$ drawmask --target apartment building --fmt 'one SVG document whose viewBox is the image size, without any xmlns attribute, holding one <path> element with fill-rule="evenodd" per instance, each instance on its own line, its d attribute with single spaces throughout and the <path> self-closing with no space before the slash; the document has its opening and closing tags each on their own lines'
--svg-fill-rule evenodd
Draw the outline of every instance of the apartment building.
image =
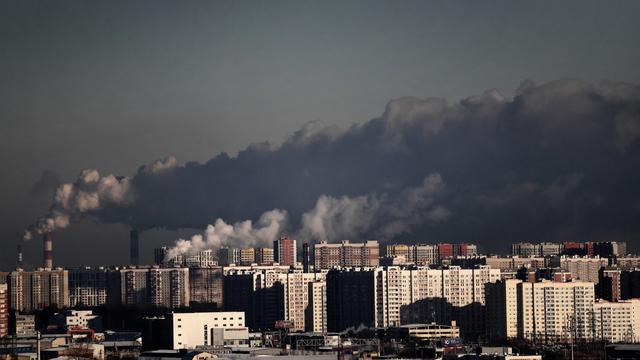
<svg viewBox="0 0 640 360">
<path fill-rule="evenodd" d="M 116 269 L 110 272 L 109 277 L 109 289 L 111 302 L 127 306 L 144 306 L 148 305 L 160 307 L 175 308 L 189 305 L 190 299 L 189 272 L 189 268 L 160 268 L 155 266 L 148 268 L 126 268 Z"/>
<path fill-rule="evenodd" d="M 0 338 L 9 335 L 9 310 L 10 306 L 9 301 L 8 287 L 7 284 L 0 284 Z"/>
<path fill-rule="evenodd" d="M 518 243 L 513 243 L 511 246 L 512 249 L 511 254 L 514 256 L 525 257 L 540 256 L 539 245 L 527 242 L 520 242 Z"/>
<path fill-rule="evenodd" d="M 218 250 L 217 254 L 218 256 L 218 261 L 219 265 L 224 266 L 228 266 L 234 264 L 240 265 L 241 261 L 241 256 L 240 249 L 236 248 L 227 247 L 223 247 Z"/>
<path fill-rule="evenodd" d="M 533 341 L 562 341 L 566 342 L 573 338 L 578 339 L 590 339 L 592 334 L 592 312 L 595 296 L 594 283 L 581 281 L 567 282 L 540 281 L 542 282 L 522 282 L 517 284 L 518 298 L 518 338 Z"/>
<path fill-rule="evenodd" d="M 95 307 L 105 305 L 107 302 L 108 279 L 107 270 L 104 268 L 86 268 L 69 269 L 69 299 L 71 307 L 84 306 Z"/>
<path fill-rule="evenodd" d="M 621 276 L 622 270 L 616 267 L 605 267 L 600 269 L 599 274 L 599 282 L 597 287 L 598 297 L 604 300 L 613 301 L 617 301 L 621 299 Z"/>
<path fill-rule="evenodd" d="M 255 258 L 254 262 L 259 265 L 271 265 L 275 262 L 274 255 L 274 249 L 272 248 L 258 247 L 259 248 L 255 248 Z"/>
<path fill-rule="evenodd" d="M 350 243 L 349 240 L 344 240 L 339 243 L 330 244 L 325 241 L 313 245 L 314 265 L 314 270 L 329 269 L 336 267 L 373 267 L 379 265 L 379 245 L 377 241 L 371 240 L 361 243 Z"/>
<path fill-rule="evenodd" d="M 536 244 L 531 243 L 527 242 L 522 242 L 518 243 L 512 243 L 512 256 L 529 257 L 536 256 L 541 257 L 559 255 L 563 252 L 563 245 L 559 243 L 544 242 Z"/>
<path fill-rule="evenodd" d="M 488 282 L 497 282 L 500 278 L 500 270 L 482 266 L 476 269 L 464 269 L 454 266 L 444 269 L 430 269 L 426 268 L 406 269 L 394 266 L 376 268 L 331 270 L 327 275 L 327 291 L 328 325 L 329 331 L 341 331 L 351 326 L 357 326 L 361 323 L 370 326 L 380 327 L 397 326 L 403 324 L 403 308 L 422 300 L 438 298 L 443 300 L 451 307 L 462 307 L 473 304 L 485 305 L 484 285 Z"/>
<path fill-rule="evenodd" d="M 223 307 L 223 297 L 222 293 L 223 289 L 222 279 L 223 275 L 222 267 L 216 267 L 193 267 L 189 268 L 189 296 L 190 302 L 211 304 L 214 303 L 219 307 Z"/>
<path fill-rule="evenodd" d="M 279 239 L 274 241 L 273 245 L 274 253 L 274 260 L 281 265 L 290 266 L 294 266 L 297 261 L 297 243 L 295 239 L 290 239 L 286 236 L 284 236 Z"/>
<path fill-rule="evenodd" d="M 527 257 L 515 256 L 506 257 L 493 256 L 489 257 L 486 257 L 485 261 L 486 265 L 496 269 L 507 270 L 514 270 L 524 267 L 537 269 L 546 267 L 547 262 L 544 257 L 531 256 Z"/>
<path fill-rule="evenodd" d="M 636 343 L 640 338 L 640 299 L 632 299 L 617 302 L 599 301 L 595 302 L 593 307 L 594 333 L 594 340 L 600 340 L 616 343 Z"/>
<path fill-rule="evenodd" d="M 554 257 L 550 262 L 550 266 L 560 267 L 562 269 L 570 272 L 573 279 L 591 282 L 595 283 L 597 285 L 599 282 L 599 272 L 601 268 L 608 266 L 608 258 L 601 258 L 598 256 L 594 257 L 566 256 L 561 256 L 559 257 Z"/>
<path fill-rule="evenodd" d="M 205 267 L 218 265 L 216 259 L 215 261 L 213 250 L 209 249 L 199 251 L 193 254 L 180 254 L 168 260 L 167 255 L 169 251 L 169 247 L 154 248 L 154 263 L 157 265 L 176 266 L 195 267 Z"/>
<path fill-rule="evenodd" d="M 308 306 L 307 306 L 305 323 L 306 331 L 323 333 L 327 332 L 327 315 L 326 292 L 326 281 L 320 280 L 316 281 L 308 282 Z"/>
<path fill-rule="evenodd" d="M 385 246 L 385 256 L 396 259 L 404 259 L 405 262 L 412 263 L 420 266 L 424 266 L 438 263 L 438 249 L 437 245 L 421 244 L 408 245 L 402 244 L 389 244 Z"/>
<path fill-rule="evenodd" d="M 325 287 L 325 273 L 311 273 L 293 272 L 278 275 L 278 282 L 282 284 L 283 292 L 283 320 L 287 320 L 292 322 L 292 326 L 291 330 L 298 331 L 303 331 L 308 330 L 314 327 L 322 328 L 322 318 L 326 312 L 326 303 L 321 302 L 325 295 L 321 292 Z M 316 306 L 310 314 L 308 311 L 310 306 Z M 315 291 L 315 304 L 311 304 L 314 295 L 313 291 Z"/>
<path fill-rule="evenodd" d="M 293 331 L 302 331 L 326 327 L 326 304 L 324 292 L 325 288 L 324 282 L 325 278 L 325 273 L 304 273 L 300 271 L 283 272 L 277 267 L 256 267 L 252 269 L 229 269 L 224 278 L 224 303 L 227 310 L 246 311 L 248 326 L 255 329 L 266 329 L 273 328 L 276 321 L 281 320 L 291 321 Z"/>
<path fill-rule="evenodd" d="M 620 268 L 623 269 L 627 269 L 640 268 L 640 257 L 634 256 L 627 256 L 623 257 L 619 257 L 615 259 L 615 265 Z"/>
<path fill-rule="evenodd" d="M 250 265 L 255 262 L 256 257 L 256 253 L 254 248 L 248 247 L 250 248 L 241 248 L 239 258 L 240 258 L 239 263 L 241 265 Z"/>
<path fill-rule="evenodd" d="M 518 292 L 517 285 L 523 281 L 516 279 L 507 279 L 485 284 L 486 310 L 486 328 L 485 332 L 488 339 L 492 341 L 511 339 L 517 338 L 518 334 Z"/>
<path fill-rule="evenodd" d="M 56 269 L 40 269 L 33 271 L 25 271 L 21 269 L 14 271 L 9 274 L 8 281 L 10 296 L 10 306 L 13 311 L 20 311 L 29 312 L 42 309 L 51 306 L 56 306 L 62 308 L 69 306 L 69 284 L 68 271 L 58 268 Z"/>
</svg>

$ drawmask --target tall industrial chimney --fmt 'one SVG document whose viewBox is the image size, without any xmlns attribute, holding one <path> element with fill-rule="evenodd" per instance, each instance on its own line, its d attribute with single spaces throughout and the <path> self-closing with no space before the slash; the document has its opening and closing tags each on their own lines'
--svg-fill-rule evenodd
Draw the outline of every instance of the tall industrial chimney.
<svg viewBox="0 0 640 360">
<path fill-rule="evenodd" d="M 49 269 L 53 268 L 52 251 L 52 235 L 51 233 L 47 233 L 43 235 L 43 267 L 45 268 L 49 268 Z"/>
<path fill-rule="evenodd" d="M 139 265 L 139 235 L 138 230 L 134 229 L 130 231 L 130 264 L 133 265 Z"/>
</svg>

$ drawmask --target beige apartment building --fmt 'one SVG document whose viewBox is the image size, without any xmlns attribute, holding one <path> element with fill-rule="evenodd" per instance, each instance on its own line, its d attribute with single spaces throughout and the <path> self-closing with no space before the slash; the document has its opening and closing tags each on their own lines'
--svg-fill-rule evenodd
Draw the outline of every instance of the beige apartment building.
<svg viewBox="0 0 640 360">
<path fill-rule="evenodd" d="M 348 240 L 344 240 L 340 243 L 330 244 L 325 241 L 313 245 L 314 263 L 315 270 L 325 269 L 329 269 L 337 267 L 374 267 L 379 265 L 379 243 L 375 240 L 371 240 L 361 243 L 350 243 Z"/>
<path fill-rule="evenodd" d="M 10 273 L 8 282 L 10 293 L 10 303 L 12 311 L 24 311 L 29 312 L 45 308 L 51 306 L 56 306 L 62 308 L 69 306 L 69 282 L 68 271 L 58 268 L 56 269 L 40 269 L 33 271 L 26 271 L 19 269 Z"/>
<path fill-rule="evenodd" d="M 633 299 L 616 302 L 600 301 L 594 303 L 593 309 L 594 331 L 594 340 L 602 340 L 615 343 L 634 343 L 640 340 L 640 299 Z"/>
<path fill-rule="evenodd" d="M 517 284 L 518 296 L 518 337 L 526 340 L 546 342 L 561 341 L 569 341 L 573 338 L 578 339 L 590 339 L 592 335 L 592 323 L 591 319 L 595 296 L 593 283 L 581 281 L 565 282 L 542 281 L 540 282 L 522 282 Z"/>
</svg>

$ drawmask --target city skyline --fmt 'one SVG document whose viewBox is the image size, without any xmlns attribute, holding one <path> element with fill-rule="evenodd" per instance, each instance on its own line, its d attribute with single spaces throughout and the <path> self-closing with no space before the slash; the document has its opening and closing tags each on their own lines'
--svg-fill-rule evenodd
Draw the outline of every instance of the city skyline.
<svg viewBox="0 0 640 360">
<path fill-rule="evenodd" d="M 0 60 L 4 83 L 2 117 L 8 135 L 2 146 L 2 160 L 11 170 L 4 172 L 1 234 L 6 250 L 0 256 L 0 267 L 9 269 L 15 261 L 16 234 L 47 213 L 52 203 L 59 210 L 53 251 L 60 265 L 85 265 L 73 250 L 90 247 L 99 250 L 83 254 L 91 264 L 126 263 L 128 256 L 128 231 L 139 229 L 141 262 L 150 262 L 150 249 L 199 234 L 220 217 L 228 226 L 251 219 L 255 231 L 219 240 L 269 243 L 287 232 L 300 242 L 344 239 L 413 242 L 472 242 L 491 252 L 503 251 L 512 241 L 625 241 L 634 249 L 637 235 L 635 196 L 638 124 L 638 51 L 629 35 L 640 31 L 632 16 L 636 3 L 603 4 L 583 3 L 513 5 L 502 1 L 493 14 L 475 3 L 375 3 L 365 7 L 333 3 L 306 7 L 288 1 L 265 5 L 193 2 L 180 8 L 165 2 L 150 13 L 121 3 L 78 7 L 67 1 L 56 6 L 34 2 L 7 2 L 3 5 L 2 40 L 9 55 Z M 39 237 L 23 244 L 25 262 L 36 266 L 41 250 Z M 68 204 L 52 201 L 54 188 L 61 183 L 73 184 Z M 107 186 L 107 193 L 91 193 L 93 180 Z"/>
</svg>

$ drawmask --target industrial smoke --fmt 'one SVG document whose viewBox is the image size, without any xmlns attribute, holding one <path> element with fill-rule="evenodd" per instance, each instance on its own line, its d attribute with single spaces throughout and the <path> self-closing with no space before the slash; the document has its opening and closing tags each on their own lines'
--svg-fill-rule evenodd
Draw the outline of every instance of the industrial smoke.
<svg viewBox="0 0 640 360">
<path fill-rule="evenodd" d="M 103 222 L 128 224 L 133 228 L 207 228 L 204 234 L 176 243 L 176 252 L 223 244 L 266 244 L 287 226 L 288 233 L 310 240 L 357 238 L 402 239 L 420 241 L 475 241 L 491 252 L 512 241 L 617 239 L 628 240 L 640 235 L 640 190 L 640 86 L 608 82 L 593 84 L 577 80 L 561 80 L 539 85 L 526 80 L 511 99 L 493 90 L 452 103 L 440 98 L 403 98 L 389 101 L 382 116 L 342 129 L 324 126 L 317 121 L 306 124 L 278 146 L 265 143 L 251 145 L 232 157 L 223 152 L 205 163 L 179 163 L 172 157 L 142 167 L 130 177 L 102 175 L 96 170 L 84 170 L 76 180 L 59 186 L 49 212 L 26 230 L 25 239 L 66 227 L 75 220 L 87 217 Z"/>
</svg>

